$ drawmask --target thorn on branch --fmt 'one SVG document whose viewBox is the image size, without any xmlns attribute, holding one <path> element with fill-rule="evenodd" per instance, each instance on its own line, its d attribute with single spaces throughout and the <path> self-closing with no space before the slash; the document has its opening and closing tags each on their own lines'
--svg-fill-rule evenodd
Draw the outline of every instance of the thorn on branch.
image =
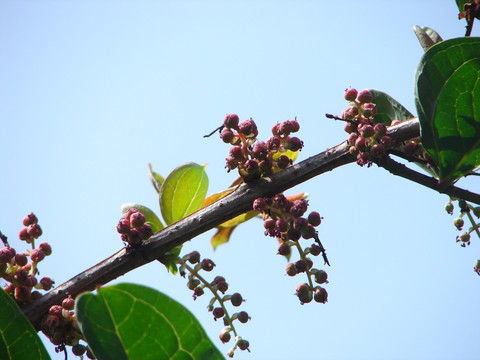
<svg viewBox="0 0 480 360">
<path fill-rule="evenodd" d="M 5 247 L 9 247 L 8 240 L 7 242 L 7 238 L 0 230 L 0 239 L 3 243 Z"/>
<path fill-rule="evenodd" d="M 330 119 L 338 120 L 351 123 L 353 124 L 357 123 L 356 122 L 352 120 L 346 119 L 336 116 L 332 114 L 327 114 L 329 113 L 325 114 L 326 117 Z"/>
<path fill-rule="evenodd" d="M 205 138 L 212 136 L 212 135 L 218 131 L 220 133 L 221 131 L 224 127 L 224 125 L 221 125 L 210 133 L 206 135 L 202 136 Z"/>
<path fill-rule="evenodd" d="M 320 248 L 320 250 L 322 254 L 323 260 L 324 258 L 324 263 L 329 266 L 331 266 L 328 259 L 326 254 L 326 250 L 323 246 L 319 238 L 317 232 L 314 236 L 315 241 L 317 242 Z"/>
</svg>

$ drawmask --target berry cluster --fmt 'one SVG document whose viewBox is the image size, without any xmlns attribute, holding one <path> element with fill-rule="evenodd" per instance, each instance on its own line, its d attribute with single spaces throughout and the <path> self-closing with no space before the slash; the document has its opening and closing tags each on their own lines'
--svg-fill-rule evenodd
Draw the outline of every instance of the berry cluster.
<svg viewBox="0 0 480 360">
<path fill-rule="evenodd" d="M 95 358 L 91 351 L 84 345 L 78 342 L 83 339 L 83 337 L 78 327 L 76 317 L 73 310 L 74 308 L 75 300 L 70 296 L 63 300 L 61 305 L 53 305 L 49 310 L 48 314 L 42 322 L 41 329 L 54 345 L 57 345 L 57 351 L 65 351 L 65 346 L 72 346 L 72 353 L 77 356 L 82 356 L 86 353 L 87 357 L 91 359 Z"/>
<path fill-rule="evenodd" d="M 470 234 L 474 232 L 480 237 L 480 223 L 477 223 L 475 219 L 472 214 L 478 219 L 480 218 L 480 206 L 474 207 L 463 200 L 458 200 L 458 205 L 460 210 L 460 214 L 454 219 L 453 223 L 457 230 L 461 231 L 465 223 L 464 219 L 465 215 L 470 221 L 472 226 L 468 230 L 463 232 L 457 236 L 456 241 L 461 243 L 462 248 L 467 246 L 465 245 L 470 245 L 470 240 L 471 236 Z M 445 210 L 452 216 L 454 209 L 453 201 L 456 200 L 451 198 L 445 206 Z"/>
<path fill-rule="evenodd" d="M 280 242 L 278 249 L 278 254 L 285 256 L 290 259 L 292 247 L 296 248 L 300 256 L 299 260 L 295 262 L 289 262 L 286 267 L 286 273 L 290 276 L 294 276 L 300 273 L 306 273 L 308 279 L 308 283 L 298 284 L 295 295 L 296 294 L 302 304 L 311 302 L 313 298 L 316 302 L 323 303 L 327 302 L 328 295 L 325 289 L 320 286 L 314 286 L 313 282 L 320 284 L 328 283 L 327 278 L 327 273 L 323 270 L 313 268 L 313 261 L 307 255 L 317 256 L 322 254 L 325 263 L 329 265 L 325 250 L 319 239 L 318 234 L 315 228 L 321 223 L 322 218 L 317 211 L 310 212 L 306 218 L 304 215 L 308 209 L 308 201 L 304 199 L 298 199 L 294 201 L 288 200 L 283 194 L 276 195 L 272 198 L 265 197 L 257 198 L 252 205 L 254 210 L 262 213 L 264 221 L 265 235 L 278 238 Z M 303 248 L 298 241 L 302 238 L 307 240 L 314 239 L 315 243 Z"/>
<path fill-rule="evenodd" d="M 6 237 L 1 236 L 5 246 L 0 249 L 0 277 L 9 282 L 4 287 L 5 291 L 12 296 L 19 305 L 25 305 L 43 296 L 38 290 L 50 290 L 54 282 L 51 278 L 46 276 L 37 280 L 38 271 L 37 266 L 44 258 L 52 253 L 51 246 L 45 242 L 40 243 L 36 249 L 35 242 L 42 234 L 42 230 L 35 215 L 32 213 L 23 218 L 23 223 L 24 227 L 19 231 L 19 238 L 31 245 L 31 249 L 21 253 L 18 252 L 8 244 Z"/>
<path fill-rule="evenodd" d="M 470 244 L 471 238 L 471 234 L 474 233 L 480 238 L 480 222 L 477 222 L 480 217 L 480 206 L 475 207 L 469 204 L 465 200 L 458 200 L 458 205 L 460 210 L 460 214 L 454 219 L 453 224 L 460 232 L 465 224 L 464 217 L 466 216 L 471 223 L 471 227 L 466 231 L 464 231 L 457 236 L 456 240 L 463 248 Z M 445 210 L 452 216 L 454 209 L 453 201 L 457 199 L 451 198 L 445 205 Z M 480 260 L 477 260 L 474 267 L 474 271 L 480 276 Z M 473 217 L 475 216 L 477 220 Z"/>
<path fill-rule="evenodd" d="M 0 277 L 7 281 L 4 290 L 13 297 L 20 306 L 33 302 L 44 295 L 38 290 L 49 291 L 55 282 L 47 275 L 37 280 L 38 270 L 38 264 L 47 256 L 51 255 L 52 251 L 51 246 L 44 241 L 35 248 L 35 241 L 42 235 L 43 231 L 38 223 L 38 218 L 31 212 L 23 220 L 24 227 L 19 231 L 19 239 L 29 244 L 32 248 L 22 253 L 18 252 L 8 244 L 6 237 L 0 233 L 0 237 L 5 246 L 0 249 Z M 44 333 L 56 347 L 57 352 L 64 351 L 66 356 L 66 346 L 72 346 L 73 355 L 81 356 L 87 351 L 87 356 L 93 358 L 84 345 L 78 343 L 82 339 L 82 335 L 78 327 L 73 310 L 74 306 L 74 299 L 70 296 L 62 301 L 62 305 L 56 305 L 52 306 L 41 322 L 41 329 Z"/>
<path fill-rule="evenodd" d="M 420 137 L 417 137 L 401 142 L 396 148 L 389 151 L 393 154 L 403 158 L 411 162 L 415 162 L 433 170 L 436 171 L 436 166 L 432 158 L 425 149 L 422 144 Z M 396 125 L 401 122 L 397 120 L 393 120 L 391 125 Z"/>
<path fill-rule="evenodd" d="M 474 270 L 480 277 L 480 260 L 477 260 L 475 263 Z"/>
<path fill-rule="evenodd" d="M 144 215 L 136 208 L 130 208 L 119 221 L 117 225 L 117 230 L 121 235 L 121 239 L 126 243 L 131 246 L 135 246 L 139 244 L 144 240 L 148 239 L 153 233 L 151 226 L 149 224 L 145 223 L 146 219 Z"/>
<path fill-rule="evenodd" d="M 361 166 L 365 165 L 370 166 L 373 159 L 377 159 L 383 157 L 392 144 L 392 140 L 387 134 L 387 129 L 384 123 L 375 123 L 374 117 L 377 113 L 377 108 L 373 102 L 373 96 L 369 90 L 356 91 L 353 87 L 345 90 L 344 98 L 349 102 L 349 107 L 343 111 L 341 120 L 346 121 L 345 127 L 345 131 L 350 134 L 347 141 L 350 146 L 349 150 L 352 155 L 356 156 L 357 164 Z"/>
<path fill-rule="evenodd" d="M 224 277 L 220 276 L 216 276 L 213 281 L 209 282 L 199 273 L 200 271 L 211 272 L 215 266 L 212 260 L 206 258 L 202 259 L 196 250 L 176 260 L 180 266 L 179 271 L 181 276 L 185 277 L 188 271 L 188 288 L 193 291 L 193 296 L 194 300 L 203 295 L 205 289 L 208 289 L 213 295 L 207 308 L 212 313 L 214 320 L 223 319 L 224 327 L 220 332 L 219 337 L 222 343 L 227 343 L 231 340 L 232 332 L 235 337 L 235 346 L 226 354 L 232 358 L 236 349 L 245 350 L 249 350 L 249 342 L 243 339 L 238 335 L 233 322 L 237 320 L 241 323 L 245 323 L 250 320 L 248 313 L 244 311 L 237 312 L 230 316 L 226 307 L 229 301 L 234 307 L 238 307 L 243 304 L 244 300 L 241 293 L 225 294 L 228 290 L 229 286 Z"/>
<path fill-rule="evenodd" d="M 220 136 L 223 141 L 232 145 L 229 151 L 229 155 L 226 159 L 226 168 L 230 171 L 237 168 L 240 176 L 246 181 L 257 179 L 263 176 L 269 176 L 277 171 L 285 168 L 291 164 L 292 160 L 289 152 L 296 152 L 302 149 L 303 143 L 298 137 L 290 136 L 290 134 L 299 131 L 300 127 L 297 120 L 287 120 L 283 122 L 275 124 L 272 129 L 272 135 L 266 142 L 257 140 L 258 131 L 255 123 L 252 118 L 239 122 L 239 116 L 235 114 L 229 114 L 225 117 Z"/>
</svg>

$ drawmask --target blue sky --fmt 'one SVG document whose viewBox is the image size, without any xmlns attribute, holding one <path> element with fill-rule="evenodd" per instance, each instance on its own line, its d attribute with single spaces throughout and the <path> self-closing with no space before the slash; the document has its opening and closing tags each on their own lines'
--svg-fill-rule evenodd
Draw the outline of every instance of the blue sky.
<svg viewBox="0 0 480 360">
<path fill-rule="evenodd" d="M 346 140 L 343 124 L 324 118 L 325 113 L 340 114 L 346 104 L 342 97 L 345 87 L 376 88 L 388 92 L 414 113 L 413 75 L 422 51 L 411 28 L 415 25 L 431 26 L 446 39 L 464 35 L 464 22 L 458 21 L 455 0 L 368 1 L 210 1 L 206 2 L 102 1 L 1 1 L 0 6 L 0 123 L 1 134 L 0 229 L 20 251 L 25 247 L 16 240 L 23 216 L 34 211 L 54 252 L 40 267 L 42 275 L 52 275 L 58 285 L 123 247 L 115 228 L 123 202 L 138 202 L 158 211 L 158 200 L 148 178 L 148 162 L 163 176 L 187 160 L 207 165 L 211 193 L 224 189 L 237 175 L 224 170 L 228 147 L 217 138 L 201 137 L 218 126 L 226 113 L 237 113 L 242 118 L 254 117 L 263 140 L 269 137 L 272 124 L 297 116 L 301 126 L 299 135 L 306 144 L 299 161 Z M 455 243 L 456 232 L 450 216 L 442 209 L 448 197 L 394 177 L 375 167 L 367 169 L 352 164 L 316 178 L 287 192 L 308 192 L 311 208 L 325 216 L 319 232 L 331 261 L 328 303 L 300 305 L 293 294 L 296 284 L 305 279 L 284 277 L 285 260 L 276 254 L 276 241 L 264 237 L 261 222 L 254 219 L 234 232 L 231 242 L 213 252 L 209 243 L 212 231 L 185 244 L 185 251 L 198 250 L 217 264 L 215 275 L 224 275 L 232 291 L 242 292 L 252 321 L 237 328 L 242 336 L 250 341 L 252 353 L 236 353 L 237 359 L 476 359 L 478 355 L 479 278 L 471 269 L 480 253 L 477 239 L 465 250 Z M 116 281 L 149 285 L 179 300 L 196 315 L 224 354 L 230 349 L 216 340 L 221 327 L 205 309 L 208 299 L 193 301 L 184 279 L 170 275 L 157 262 L 134 271 Z M 460 181 L 461 185 L 478 192 L 478 181 Z M 49 345 L 53 359 L 60 358 Z M 480 34 L 476 23 L 472 35 Z"/>
</svg>

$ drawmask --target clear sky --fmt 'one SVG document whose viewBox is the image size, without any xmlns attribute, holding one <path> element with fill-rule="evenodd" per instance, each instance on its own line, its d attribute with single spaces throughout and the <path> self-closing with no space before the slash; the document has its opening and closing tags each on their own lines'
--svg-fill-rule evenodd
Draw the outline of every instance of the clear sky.
<svg viewBox="0 0 480 360">
<path fill-rule="evenodd" d="M 51 275 L 59 285 L 123 247 L 115 228 L 123 202 L 138 202 L 158 211 L 158 200 L 148 178 L 148 162 L 163 176 L 187 160 L 207 165 L 211 193 L 224 189 L 237 175 L 224 170 L 228 147 L 216 137 L 205 139 L 201 137 L 220 125 L 226 113 L 237 113 L 242 118 L 254 117 L 263 139 L 269 138 L 272 124 L 297 116 L 301 126 L 299 135 L 306 144 L 299 161 L 346 140 L 343 124 L 324 118 L 324 113 L 340 113 L 346 105 L 342 93 L 346 87 L 383 89 L 415 113 L 413 94 L 413 74 L 423 51 L 412 30 L 413 25 L 433 27 L 446 39 L 464 35 L 464 21 L 458 21 L 455 0 L 355 1 L 118 1 L 0 1 L 0 229 L 20 251 L 25 247 L 16 240 L 23 216 L 34 211 L 54 252 L 40 267 L 41 275 Z M 215 275 L 224 275 L 232 291 L 243 293 L 252 322 L 237 327 L 241 335 L 250 341 L 251 354 L 237 352 L 237 359 L 478 359 L 480 278 L 472 271 L 475 260 L 480 258 L 479 238 L 465 249 L 456 244 L 453 220 L 443 209 L 447 197 L 392 176 L 375 166 L 368 169 L 352 164 L 316 178 L 287 192 L 309 192 L 310 208 L 325 217 L 318 230 L 331 262 L 328 304 L 300 304 L 293 294 L 296 285 L 305 278 L 284 276 L 285 260 L 276 254 L 276 241 L 264 236 L 261 222 L 254 219 L 234 232 L 231 242 L 213 252 L 208 242 L 213 232 L 202 235 L 185 245 L 185 251 L 198 250 L 217 264 Z M 206 310 L 207 297 L 193 301 L 184 279 L 169 274 L 156 262 L 116 280 L 150 285 L 180 301 L 196 315 L 224 354 L 230 349 L 216 340 L 221 327 Z M 479 192 L 478 183 L 471 180 L 459 184 Z M 475 24 L 472 36 L 479 35 L 480 24 Z M 49 347 L 53 359 L 62 359 Z M 315 266 L 323 268 L 320 258 Z"/>
</svg>

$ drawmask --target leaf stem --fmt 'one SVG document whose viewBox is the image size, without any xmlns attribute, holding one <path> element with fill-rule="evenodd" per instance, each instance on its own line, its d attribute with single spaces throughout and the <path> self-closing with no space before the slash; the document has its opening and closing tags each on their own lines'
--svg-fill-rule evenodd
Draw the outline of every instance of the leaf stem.
<svg viewBox="0 0 480 360">
<path fill-rule="evenodd" d="M 466 213 L 472 225 L 472 230 L 475 231 L 475 232 L 479 239 L 480 239 L 480 233 L 479 226 L 480 225 L 476 224 L 475 220 L 471 214 L 470 210 L 469 212 Z"/>
<path fill-rule="evenodd" d="M 306 257 L 305 253 L 302 248 L 298 241 L 294 241 L 296 247 L 302 260 L 306 261 Z M 306 273 L 309 284 L 309 285 L 313 292 L 314 287 L 313 283 L 311 279 L 312 275 L 307 265 Z"/>
</svg>

